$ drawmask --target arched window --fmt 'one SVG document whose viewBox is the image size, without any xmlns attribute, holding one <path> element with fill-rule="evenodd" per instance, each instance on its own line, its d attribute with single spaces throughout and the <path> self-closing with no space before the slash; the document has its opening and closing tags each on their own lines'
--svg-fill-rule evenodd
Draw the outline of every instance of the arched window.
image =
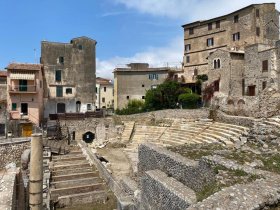
<svg viewBox="0 0 280 210">
<path fill-rule="evenodd" d="M 217 59 L 217 68 L 220 68 L 221 66 L 221 64 L 220 59 Z"/>
<path fill-rule="evenodd" d="M 215 59 L 213 65 L 214 63 L 214 69 L 219 69 L 221 67 L 221 63 L 220 59 Z"/>
</svg>

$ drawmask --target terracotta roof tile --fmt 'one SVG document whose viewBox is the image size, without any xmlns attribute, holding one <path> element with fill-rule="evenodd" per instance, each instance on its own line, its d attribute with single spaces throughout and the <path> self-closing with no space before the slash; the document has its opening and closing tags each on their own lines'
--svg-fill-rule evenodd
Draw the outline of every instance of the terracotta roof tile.
<svg viewBox="0 0 280 210">
<path fill-rule="evenodd" d="M 42 66 L 41 64 L 36 64 L 20 63 L 12 63 L 8 65 L 9 66 L 5 68 L 7 69 L 12 70 L 41 70 Z"/>
<path fill-rule="evenodd" d="M 0 77 L 7 77 L 7 71 L 0 71 Z"/>
</svg>

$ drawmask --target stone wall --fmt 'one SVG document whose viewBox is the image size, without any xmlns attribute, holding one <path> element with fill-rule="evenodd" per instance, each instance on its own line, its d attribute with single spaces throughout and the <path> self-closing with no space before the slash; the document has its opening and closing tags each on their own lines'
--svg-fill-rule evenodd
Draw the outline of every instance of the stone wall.
<svg viewBox="0 0 280 210">
<path fill-rule="evenodd" d="M 75 132 L 75 140 L 82 140 L 82 138 L 83 134 L 89 131 L 95 134 L 95 140 L 101 142 L 102 142 L 109 139 L 117 138 L 118 136 L 118 131 L 112 118 L 86 118 L 83 120 L 62 120 L 60 121 L 60 125 L 65 128 L 69 127 L 68 128 L 72 139 L 73 139 L 73 132 Z"/>
<path fill-rule="evenodd" d="M 30 148 L 30 140 L 28 140 L 24 139 L 26 140 L 22 140 L 16 141 L 17 140 L 11 141 L 9 141 L 5 142 L 1 141 L 0 146 L 0 169 L 4 167 L 8 164 L 12 162 L 16 163 L 20 163 L 21 157 L 22 154 L 24 150 Z M 4 141 L 6 141 L 5 139 Z"/>
<path fill-rule="evenodd" d="M 160 147 L 150 144 L 143 144 L 139 146 L 139 150 L 138 177 L 141 178 L 145 173 L 147 171 L 158 169 L 170 176 L 174 178 L 188 187 L 195 191 L 202 189 L 205 185 L 211 182 L 215 179 L 215 175 L 213 171 L 210 166 L 206 163 L 202 161 L 199 162 L 185 158 L 177 154 Z"/>
<path fill-rule="evenodd" d="M 232 97 L 228 97 L 217 93 L 212 100 L 212 103 L 215 107 L 224 112 L 231 115 L 242 116 L 254 117 L 258 118 L 269 117 L 280 114 L 280 92 L 275 89 L 271 88 L 267 88 L 261 92 L 259 96 L 254 96 Z"/>
<path fill-rule="evenodd" d="M 188 188 L 179 182 L 175 178 L 169 177 L 164 173 L 158 170 L 154 170 L 152 171 L 147 171 L 141 179 L 141 205 L 140 209 L 145 209 L 145 210 L 149 209 L 153 210 L 154 209 L 168 210 L 175 209 L 184 209 L 188 208 L 191 204 L 196 202 L 196 196 L 194 191 Z"/>
<path fill-rule="evenodd" d="M 121 121 L 132 121 L 141 122 L 141 124 L 150 123 L 154 120 L 155 121 L 160 121 L 164 119 L 181 118 L 191 119 L 208 118 L 209 116 L 209 110 L 205 108 L 200 108 L 202 109 L 194 109 L 190 110 L 184 109 L 170 109 L 155 111 L 137 114 L 131 115 L 118 115 L 115 117 L 120 118 Z"/>
</svg>

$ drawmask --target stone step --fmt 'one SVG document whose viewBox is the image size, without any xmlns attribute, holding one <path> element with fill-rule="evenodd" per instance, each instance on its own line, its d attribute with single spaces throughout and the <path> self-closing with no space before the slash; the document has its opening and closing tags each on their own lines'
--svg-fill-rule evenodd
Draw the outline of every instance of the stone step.
<svg viewBox="0 0 280 210">
<path fill-rule="evenodd" d="M 209 133 L 210 132 L 217 135 L 218 136 L 220 136 L 228 139 L 232 137 L 232 135 L 224 132 L 222 131 L 218 131 L 214 129 L 209 128 L 209 130 L 208 128 L 206 132 Z"/>
<path fill-rule="evenodd" d="M 77 160 L 69 161 L 59 161 L 53 162 L 54 167 L 64 165 L 70 165 L 77 164 L 75 165 L 82 164 L 86 164 L 89 162 L 85 159 L 81 160 Z"/>
<path fill-rule="evenodd" d="M 72 155 L 66 154 L 68 155 L 53 155 L 52 158 L 53 162 L 55 160 L 61 160 L 66 159 L 73 158 L 86 157 L 82 154 L 78 154 L 76 155 L 70 154 Z"/>
<path fill-rule="evenodd" d="M 216 139 L 217 140 L 221 142 L 226 144 L 227 145 L 233 145 L 233 142 L 232 142 L 226 138 L 223 137 L 219 135 L 217 135 L 211 132 L 205 132 L 201 135 L 204 136 L 208 136 L 209 138 L 209 136 Z"/>
<path fill-rule="evenodd" d="M 226 126 L 224 125 L 214 123 L 216 124 L 212 126 L 216 128 L 226 129 L 230 131 L 236 132 L 241 134 L 245 132 L 246 132 L 248 131 L 244 131 L 244 130 L 233 127 Z"/>
<path fill-rule="evenodd" d="M 239 137 L 240 135 L 240 133 L 229 130 L 225 128 L 214 127 L 213 125 L 213 127 L 209 127 L 208 130 L 212 130 L 219 131 L 221 132 L 231 134 L 229 135 L 234 136 Z"/>
<path fill-rule="evenodd" d="M 98 172 L 96 171 L 91 171 L 93 172 L 77 173 L 70 174 L 57 176 L 52 176 L 52 181 L 54 182 L 61 181 L 72 180 L 86 178 L 98 177 Z"/>
<path fill-rule="evenodd" d="M 95 167 L 81 167 L 79 168 L 71 168 L 67 169 L 59 170 L 52 171 L 52 175 L 55 176 L 70 174 L 73 174 L 77 172 L 82 173 L 87 172 L 91 172 L 96 170 Z"/>
<path fill-rule="evenodd" d="M 94 184 L 103 183 L 103 179 L 102 181 L 99 177 L 89 177 L 91 178 L 86 178 L 71 180 L 61 181 L 53 182 L 51 183 L 51 187 L 52 189 L 65 188 L 73 187 L 77 186 L 86 185 Z"/>
<path fill-rule="evenodd" d="M 63 188 L 55 189 L 50 189 L 51 200 L 56 200 L 58 197 L 63 196 L 77 194 L 81 193 L 85 193 L 94 191 L 103 190 L 105 189 L 105 187 L 104 183 L 97 183 L 99 184 L 83 185 L 72 187 Z"/>
<path fill-rule="evenodd" d="M 271 121 L 265 121 L 265 124 L 272 125 L 273 126 L 280 127 L 280 123 Z"/>
<path fill-rule="evenodd" d="M 88 163 L 85 163 L 81 164 L 71 164 L 61 165 L 57 165 L 53 167 L 53 170 L 60 170 L 72 168 L 81 167 L 90 167 L 90 164 Z"/>
<path fill-rule="evenodd" d="M 249 130 L 249 128 L 242 126 L 231 124 L 222 123 L 218 122 L 213 123 L 221 126 L 224 126 L 232 128 L 235 128 L 240 130 L 247 131 Z"/>
<path fill-rule="evenodd" d="M 104 190 L 97 190 L 95 191 L 75 194 L 63 196 L 58 197 L 57 201 L 56 206 L 57 207 L 65 208 L 75 206 L 82 204 L 86 204 L 98 202 L 105 203 L 107 200 L 107 192 Z"/>
<path fill-rule="evenodd" d="M 53 160 L 54 163 L 59 162 L 63 162 L 76 161 L 80 161 L 85 160 L 87 159 L 83 156 L 79 157 L 70 157 L 66 158 L 54 159 Z"/>
</svg>

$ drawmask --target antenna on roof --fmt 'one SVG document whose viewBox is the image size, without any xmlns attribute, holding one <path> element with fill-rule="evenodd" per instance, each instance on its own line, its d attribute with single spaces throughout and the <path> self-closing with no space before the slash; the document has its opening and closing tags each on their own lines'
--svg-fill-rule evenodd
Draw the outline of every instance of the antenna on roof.
<svg viewBox="0 0 280 210">
<path fill-rule="evenodd" d="M 34 63 L 36 63 L 36 48 L 32 49 L 34 50 Z"/>
</svg>

